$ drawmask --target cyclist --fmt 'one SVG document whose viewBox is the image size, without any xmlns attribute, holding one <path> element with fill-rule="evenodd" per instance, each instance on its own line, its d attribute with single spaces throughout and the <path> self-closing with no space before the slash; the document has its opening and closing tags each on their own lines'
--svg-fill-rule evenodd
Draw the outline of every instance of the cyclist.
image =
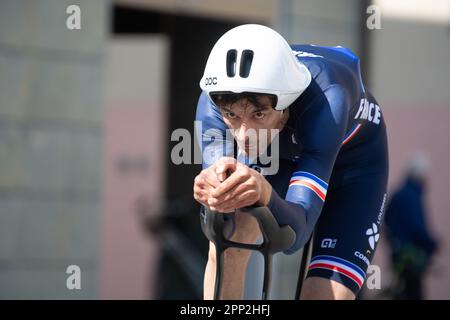
<svg viewBox="0 0 450 320">
<path fill-rule="evenodd" d="M 388 170 L 388 153 L 385 123 L 378 103 L 364 85 L 361 79 L 358 57 L 347 48 L 309 45 L 289 45 L 280 34 L 264 25 L 241 25 L 230 30 L 219 39 L 210 53 L 200 85 L 202 90 L 197 106 L 196 119 L 201 126 L 196 133 L 203 152 L 203 169 L 194 180 L 194 198 L 204 206 L 217 211 L 227 213 L 246 206 L 268 206 L 280 225 L 289 225 L 296 233 L 295 243 L 284 253 L 291 254 L 302 248 L 312 235 L 313 239 L 312 257 L 301 293 L 301 299 L 354 299 L 362 286 L 377 244 L 384 211 Z M 245 250 L 226 250 L 222 298 L 242 298 L 246 267 L 250 253 Z M 230 237 L 235 241 L 255 243 L 261 234 L 255 221 L 243 214 L 236 214 L 233 221 L 235 227 Z M 211 242 L 208 260 L 205 272 L 204 299 L 210 299 L 213 294 L 215 274 L 215 248 Z M 278 171 L 266 174 L 264 164 L 249 154 L 261 155 L 269 151 L 278 163 Z M 278 134 L 259 135 L 263 130 L 278 129 Z M 256 139 L 249 139 L 251 129 L 257 132 Z M 278 143 L 278 150 L 271 150 L 275 138 Z M 234 157 L 235 146 L 240 150 L 238 156 Z"/>
</svg>

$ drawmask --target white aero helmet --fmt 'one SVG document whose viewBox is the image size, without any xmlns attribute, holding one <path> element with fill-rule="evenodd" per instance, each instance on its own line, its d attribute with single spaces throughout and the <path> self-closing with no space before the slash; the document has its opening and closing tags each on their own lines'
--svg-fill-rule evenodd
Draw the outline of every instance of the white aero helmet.
<svg viewBox="0 0 450 320">
<path fill-rule="evenodd" d="M 308 69 L 295 56 L 290 46 L 282 36 L 272 29 L 265 26 L 254 24 L 246 24 L 234 28 L 225 33 L 215 44 L 208 58 L 203 77 L 200 82 L 201 89 L 213 100 L 214 94 L 237 93 L 242 93 L 246 92 L 253 93 L 271 94 L 277 96 L 275 110 L 283 110 L 295 101 L 308 86 L 311 81 L 311 75 Z"/>
</svg>

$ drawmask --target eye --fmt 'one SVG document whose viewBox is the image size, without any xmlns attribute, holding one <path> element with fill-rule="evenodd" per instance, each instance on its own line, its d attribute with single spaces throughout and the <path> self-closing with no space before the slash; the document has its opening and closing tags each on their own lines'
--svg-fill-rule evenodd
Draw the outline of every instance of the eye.
<svg viewBox="0 0 450 320">
<path fill-rule="evenodd" d="M 257 111 L 259 112 L 255 112 L 255 118 L 259 120 L 263 119 L 265 115 L 263 112 Z"/>
<path fill-rule="evenodd" d="M 225 111 L 224 113 L 225 117 L 226 117 L 230 119 L 235 119 L 237 117 L 236 114 L 232 113 L 234 112 Z"/>
</svg>

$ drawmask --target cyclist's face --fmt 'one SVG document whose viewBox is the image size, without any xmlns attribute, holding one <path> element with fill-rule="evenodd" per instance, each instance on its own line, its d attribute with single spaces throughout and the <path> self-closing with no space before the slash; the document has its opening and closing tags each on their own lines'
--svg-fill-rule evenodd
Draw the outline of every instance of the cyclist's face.
<svg viewBox="0 0 450 320">
<path fill-rule="evenodd" d="M 239 100 L 231 105 L 224 106 L 220 107 L 221 112 L 225 123 L 231 129 L 236 140 L 241 149 L 248 153 L 249 150 L 257 148 L 260 143 L 264 150 L 274 137 L 271 133 L 271 129 L 276 129 L 281 130 L 286 122 L 288 116 L 288 112 L 283 113 L 274 109 L 270 98 L 262 95 L 257 98 L 258 106 L 256 106 L 245 98 Z"/>
</svg>

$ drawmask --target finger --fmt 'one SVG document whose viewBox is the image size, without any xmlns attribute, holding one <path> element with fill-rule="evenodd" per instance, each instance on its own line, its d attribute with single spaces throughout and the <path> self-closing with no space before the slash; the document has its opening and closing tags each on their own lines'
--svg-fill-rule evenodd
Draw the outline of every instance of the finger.
<svg viewBox="0 0 450 320">
<path fill-rule="evenodd" d="M 258 197 L 257 193 L 253 190 L 248 190 L 247 192 L 241 195 L 240 196 L 240 197 L 236 199 L 236 201 L 233 206 L 237 209 L 253 205 L 257 202 L 258 198 Z"/>
<path fill-rule="evenodd" d="M 208 168 L 203 170 L 195 177 L 194 182 L 194 186 L 195 186 L 206 189 L 212 188 L 213 189 L 217 187 L 217 186 L 222 182 L 218 180 L 217 176 L 212 170 L 212 168 Z"/>
<path fill-rule="evenodd" d="M 241 169 L 243 170 L 237 170 L 233 173 L 223 182 L 217 187 L 214 190 L 211 195 L 212 197 L 216 198 L 223 194 L 227 192 L 237 185 L 237 184 L 242 183 L 247 180 L 250 176 L 250 175 L 247 170 Z"/>
<path fill-rule="evenodd" d="M 207 197 L 206 197 L 202 194 L 197 193 L 195 194 L 194 195 L 194 199 L 201 204 L 206 206 L 208 205 L 207 201 Z"/>
<path fill-rule="evenodd" d="M 248 190 L 248 191 L 241 194 L 235 198 L 231 201 L 222 206 L 217 207 L 225 212 L 226 212 L 252 205 L 253 204 L 257 201 L 254 190 Z"/>
<path fill-rule="evenodd" d="M 215 172 L 211 170 L 209 170 L 203 174 L 203 180 L 205 184 L 206 185 L 212 188 L 215 188 L 219 186 L 222 181 L 220 180 Z"/>
<path fill-rule="evenodd" d="M 222 173 L 217 174 L 217 176 L 220 182 L 222 182 L 227 178 L 227 174 L 226 172 L 222 172 Z"/>
<path fill-rule="evenodd" d="M 223 210 L 239 208 L 246 205 L 251 202 L 255 202 L 256 197 L 255 196 L 256 192 L 251 189 L 244 192 L 242 192 L 232 199 L 228 201 L 216 205 L 214 206 Z"/>
<path fill-rule="evenodd" d="M 242 190 L 243 188 L 241 184 L 239 184 L 235 186 L 229 191 L 224 194 L 223 194 L 216 198 L 217 197 L 211 197 L 208 199 L 208 203 L 212 205 L 221 205 L 225 202 L 231 200 L 232 197 L 235 196 L 237 190 L 243 191 Z"/>
<path fill-rule="evenodd" d="M 194 185 L 193 189 L 193 193 L 194 199 L 204 205 L 207 205 L 208 203 L 208 199 L 210 198 L 209 193 L 205 188 L 201 187 L 198 186 L 200 185 Z"/>
<path fill-rule="evenodd" d="M 198 201 L 200 199 L 202 199 L 206 198 L 204 193 L 202 189 L 198 188 L 194 188 L 193 192 L 194 198 Z"/>
<path fill-rule="evenodd" d="M 215 172 L 219 180 L 222 182 L 227 178 L 228 173 L 232 173 L 236 171 L 237 163 L 236 159 L 229 157 L 223 157 L 216 162 Z"/>
<path fill-rule="evenodd" d="M 212 205 L 214 205 L 223 204 L 223 203 L 231 200 L 241 193 L 245 192 L 251 188 L 251 184 L 247 183 L 242 183 L 233 187 L 232 189 L 225 193 L 217 197 L 212 197 L 207 201 Z"/>
<path fill-rule="evenodd" d="M 235 158 L 231 157 L 222 157 L 218 159 L 214 164 L 216 167 L 222 165 L 226 165 L 230 166 L 231 169 L 233 165 L 236 166 L 237 164 L 237 160 Z"/>
<path fill-rule="evenodd" d="M 243 193 L 236 198 L 236 201 L 235 205 L 237 208 L 241 208 L 247 206 L 253 205 L 257 202 L 259 197 L 259 193 L 255 190 L 251 189 L 246 192 Z"/>
</svg>

